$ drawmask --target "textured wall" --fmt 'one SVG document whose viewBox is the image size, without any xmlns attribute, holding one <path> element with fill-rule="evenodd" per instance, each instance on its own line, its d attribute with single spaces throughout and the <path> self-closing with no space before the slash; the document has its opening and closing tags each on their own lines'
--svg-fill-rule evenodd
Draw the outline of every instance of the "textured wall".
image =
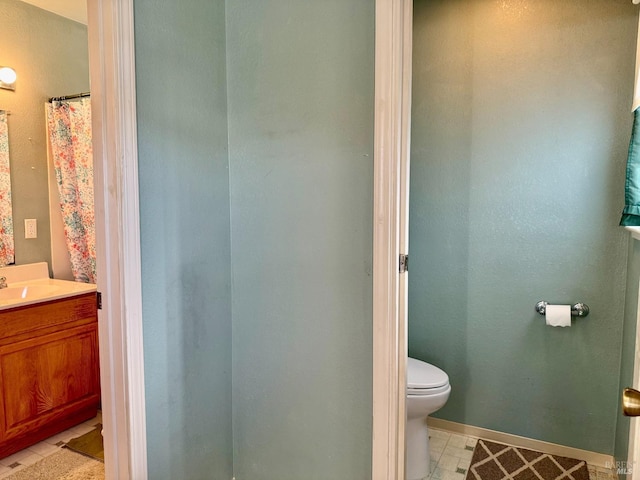
<svg viewBox="0 0 640 480">
<path fill-rule="evenodd" d="M 10 66 L 16 70 L 18 77 L 16 91 L 0 90 L 0 109 L 10 110 L 9 127 L 16 263 L 20 264 L 44 261 L 50 263 L 49 201 L 48 194 L 46 140 L 44 105 L 49 97 L 89 91 L 88 43 L 86 26 L 16 0 L 0 0 L 0 24 L 2 28 L 2 46 L 0 50 L 0 65 Z M 38 239 L 24 239 L 24 218 L 35 218 L 38 222 Z"/>
<path fill-rule="evenodd" d="M 448 404 L 438 414 L 441 418 L 604 453 L 613 453 L 617 412 L 628 234 L 616 226 L 623 203 L 624 170 L 631 123 L 630 103 L 633 84 L 637 10 L 628 0 L 597 0 L 574 2 L 547 0 L 518 2 L 421 0 L 415 2 L 414 66 L 410 225 L 409 354 L 440 366 L 449 374 L 453 390 Z M 533 311 L 536 302 L 543 299 L 553 303 L 586 302 L 591 308 L 591 315 L 567 329 L 545 327 L 544 318 Z"/>
<path fill-rule="evenodd" d="M 234 476 L 239 480 L 278 479 L 370 479 L 371 454 L 372 248 L 374 3 L 369 0 L 305 2 L 281 0 L 227 0 L 227 34 L 230 176 L 232 224 L 234 457 Z"/>
<path fill-rule="evenodd" d="M 185 2 L 166 0 L 136 0 L 135 5 L 136 56 L 140 195 L 146 397 L 149 479 L 230 479 L 232 475 L 231 424 L 231 344 L 229 210 L 226 104 L 224 1 L 196 0 Z"/>
</svg>

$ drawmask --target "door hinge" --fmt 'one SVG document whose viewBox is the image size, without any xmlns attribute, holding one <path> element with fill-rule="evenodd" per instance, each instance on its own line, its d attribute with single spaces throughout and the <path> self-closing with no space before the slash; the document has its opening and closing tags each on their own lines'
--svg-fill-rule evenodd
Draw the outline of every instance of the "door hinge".
<svg viewBox="0 0 640 480">
<path fill-rule="evenodd" d="M 97 292 L 97 309 L 101 310 L 102 308 L 102 294 L 101 292 Z"/>
<path fill-rule="evenodd" d="M 408 254 L 400 254 L 399 259 L 399 273 L 404 273 L 408 271 L 408 264 L 409 258 Z"/>
</svg>

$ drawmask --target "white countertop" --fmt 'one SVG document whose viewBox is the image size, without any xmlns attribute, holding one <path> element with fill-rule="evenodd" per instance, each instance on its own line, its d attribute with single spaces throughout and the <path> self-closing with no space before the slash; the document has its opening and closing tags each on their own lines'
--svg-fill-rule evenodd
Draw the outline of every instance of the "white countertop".
<svg viewBox="0 0 640 480">
<path fill-rule="evenodd" d="M 46 263 L 21 266 L 13 266 L 0 268 L 0 277 L 5 277 L 7 281 L 7 288 L 0 289 L 0 310 L 2 310 L 80 295 L 97 291 L 96 285 L 92 284 L 48 278 L 48 269 Z"/>
</svg>

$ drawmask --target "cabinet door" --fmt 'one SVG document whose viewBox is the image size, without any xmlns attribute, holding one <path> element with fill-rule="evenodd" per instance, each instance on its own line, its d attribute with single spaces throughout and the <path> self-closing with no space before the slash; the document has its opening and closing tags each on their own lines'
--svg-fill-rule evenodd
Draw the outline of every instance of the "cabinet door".
<svg viewBox="0 0 640 480">
<path fill-rule="evenodd" d="M 97 402 L 99 398 L 99 381 L 97 343 L 97 326 L 92 324 L 0 347 L 0 374 L 4 417 L 0 426 L 3 431 L 3 438 L 7 439 L 52 420 L 62 417 L 75 410 Z"/>
</svg>

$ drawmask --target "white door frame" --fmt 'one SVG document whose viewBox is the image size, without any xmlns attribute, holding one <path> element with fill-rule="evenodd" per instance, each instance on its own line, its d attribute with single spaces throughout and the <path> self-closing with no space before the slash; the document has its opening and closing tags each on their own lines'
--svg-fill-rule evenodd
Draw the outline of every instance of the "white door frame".
<svg viewBox="0 0 640 480">
<path fill-rule="evenodd" d="M 373 311 L 373 409 L 372 476 L 373 480 L 404 480 L 405 458 L 404 432 L 405 427 L 407 335 L 407 273 L 399 274 L 399 254 L 408 252 L 409 137 L 410 131 L 412 28 L 413 0 L 376 0 L 375 105 L 374 178 Z"/>
<path fill-rule="evenodd" d="M 640 428 L 638 428 L 638 417 L 630 417 L 630 424 L 627 457 L 627 464 L 619 466 L 624 470 L 631 470 L 630 476 L 630 480 L 640 480 L 640 469 L 637 462 L 640 457 Z M 634 365 L 632 387 L 637 389 L 640 384 L 640 307 L 637 312 L 636 325 L 635 349 L 634 358 Z M 640 299 L 640 291 L 639 296 Z"/>
<path fill-rule="evenodd" d="M 92 101 L 98 289 L 102 294 L 102 309 L 99 313 L 99 339 L 106 479 L 114 480 L 147 480 L 145 396 L 144 391 L 140 243 L 139 232 L 138 183 L 135 95 L 133 0 L 88 0 L 88 23 L 90 74 Z"/>
<path fill-rule="evenodd" d="M 106 464 L 106 478 L 117 480 L 146 480 L 147 474 L 143 355 L 139 205 L 135 95 L 133 0 L 88 0 L 90 59 L 96 191 L 96 224 L 98 263 L 98 287 L 102 294 L 103 307 L 99 321 L 102 399 Z M 407 275 L 398 273 L 398 254 L 407 252 L 408 234 L 408 178 L 411 74 L 412 0 L 376 0 L 375 106 L 374 177 L 373 382 L 372 479 L 377 480 L 404 480 L 404 447 L 407 333 L 406 323 Z"/>
<path fill-rule="evenodd" d="M 629 476 L 630 480 L 640 480 L 640 445 L 640 425 L 638 424 L 640 420 L 638 417 L 631 417 L 630 421 L 629 438 L 626 465 L 619 465 L 622 469 L 627 471 L 632 470 Z M 634 362 L 632 383 L 631 387 L 636 389 L 640 388 L 640 303 L 636 309 L 636 330 L 634 350 Z M 640 228 L 630 227 L 625 227 L 625 229 L 631 232 L 629 238 L 629 242 L 640 241 Z M 640 284 L 638 290 L 638 297 L 640 300 Z"/>
</svg>

